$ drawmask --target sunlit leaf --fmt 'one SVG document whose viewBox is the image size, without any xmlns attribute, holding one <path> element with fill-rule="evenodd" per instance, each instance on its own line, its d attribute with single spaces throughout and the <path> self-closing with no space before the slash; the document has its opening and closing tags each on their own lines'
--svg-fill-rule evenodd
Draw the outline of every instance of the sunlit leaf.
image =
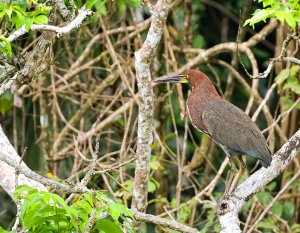
<svg viewBox="0 0 300 233">
<path fill-rule="evenodd" d="M 12 57 L 12 48 L 10 43 L 4 36 L 0 35 L 0 51 L 1 51 L 7 55 L 8 57 Z"/>
<path fill-rule="evenodd" d="M 275 82 L 278 84 L 280 84 L 286 80 L 289 76 L 289 69 L 283 69 L 275 78 Z"/>
<path fill-rule="evenodd" d="M 86 6 L 85 4 L 86 9 L 91 9 L 95 4 L 98 0 L 87 0 L 86 2 Z"/>
<path fill-rule="evenodd" d="M 47 24 L 48 22 L 48 17 L 45 15 L 40 15 L 36 16 L 34 19 L 33 17 L 33 22 L 36 24 Z"/>
<path fill-rule="evenodd" d="M 116 223 L 111 221 L 107 219 L 102 219 L 98 221 L 96 225 L 93 229 L 94 230 L 98 230 L 99 232 L 108 233 L 123 233 L 123 232 L 120 228 Z"/>
<path fill-rule="evenodd" d="M 258 227 L 260 228 L 269 229 L 274 229 L 275 221 L 270 218 L 266 218 L 268 219 L 265 219 L 258 223 Z"/>
</svg>

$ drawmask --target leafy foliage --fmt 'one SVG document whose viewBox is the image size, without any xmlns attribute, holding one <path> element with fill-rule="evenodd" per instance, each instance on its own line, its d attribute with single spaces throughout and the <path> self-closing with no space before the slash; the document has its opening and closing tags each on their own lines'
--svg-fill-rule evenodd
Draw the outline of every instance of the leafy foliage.
<svg viewBox="0 0 300 233">
<path fill-rule="evenodd" d="M 4 1 L 0 0 L 0 18 L 1 24 L 4 24 L 7 29 L 7 32 L 11 32 L 16 29 L 18 29 L 25 25 L 26 32 L 27 30 L 28 32 L 32 24 L 48 24 L 48 14 L 53 7 L 48 6 L 47 7 L 45 3 L 41 3 L 37 0 L 33 0 L 21 1 L 20 0 Z M 4 35 L 0 35 L 0 51 L 6 55 L 11 58 L 12 56 L 12 50 L 11 45 Z"/>
<path fill-rule="evenodd" d="M 12 108 L 13 104 L 13 95 L 10 91 L 9 89 L 8 91 L 4 92 L 0 97 L 0 112 L 1 114 L 5 114 L 7 112 Z"/>
<path fill-rule="evenodd" d="M 37 190 L 27 186 L 18 186 L 14 194 L 15 199 L 19 201 L 23 201 L 22 207 L 19 216 L 21 222 L 24 228 L 33 233 L 42 232 L 84 232 L 87 226 L 90 217 L 94 209 L 96 209 L 96 220 L 94 224 L 92 232 L 122 232 L 121 227 L 125 227 L 130 232 L 134 232 L 130 222 L 134 218 L 131 212 L 122 204 L 113 202 L 105 193 L 100 191 L 96 192 L 88 193 L 79 196 L 76 201 L 69 206 L 61 197 L 56 194 Z M 123 223 L 119 223 L 119 219 L 122 219 Z M 107 216 L 108 213 L 108 217 L 104 218 L 103 216 Z"/>
<path fill-rule="evenodd" d="M 126 8 L 126 6 L 133 7 L 141 7 L 141 5 L 140 0 L 117 0 L 116 3 L 117 1 L 118 8 L 120 12 L 123 12 Z M 86 9 L 91 9 L 94 5 L 97 9 L 97 12 L 101 10 L 105 5 L 107 1 L 108 0 L 87 0 L 85 5 Z"/>
<path fill-rule="evenodd" d="M 264 21 L 264 22 L 268 19 L 272 18 L 276 18 L 278 20 L 282 23 L 287 22 L 288 25 L 293 29 L 295 29 L 296 25 L 300 22 L 300 6 L 298 1 L 296 0 L 288 0 L 287 2 L 283 2 L 278 0 L 258 0 L 258 2 L 262 2 L 263 4 L 264 9 L 259 9 L 253 14 L 252 18 L 249 19 L 245 21 L 244 26 L 248 24 L 254 28 L 254 25 L 259 22 Z"/>
<path fill-rule="evenodd" d="M 275 81 L 278 85 L 280 85 L 278 89 L 279 93 L 284 92 L 288 93 L 288 94 L 282 97 L 281 98 L 281 99 L 286 105 L 289 109 L 294 103 L 294 101 L 289 96 L 293 94 L 298 95 L 300 94 L 300 85 L 299 81 L 300 67 L 299 65 L 294 65 L 289 69 L 284 69 L 276 76 Z M 295 108 L 300 109 L 300 104 L 297 104 Z"/>
<path fill-rule="evenodd" d="M 27 32 L 33 23 L 38 24 L 48 24 L 48 14 L 52 7 L 48 6 L 47 7 L 45 3 L 41 3 L 36 0 L 20 1 L 14 0 L 12 1 L 0 1 L 1 5 L 0 6 L 0 18 L 7 23 L 7 26 L 11 29 L 18 29 L 25 25 Z"/>
<path fill-rule="evenodd" d="M 12 56 L 12 48 L 10 43 L 4 36 L 0 35 L 0 52 L 2 52 L 7 55 L 7 56 L 11 58 Z"/>
<path fill-rule="evenodd" d="M 56 81 L 70 72 L 72 65 L 83 53 L 94 36 L 104 33 L 99 25 L 99 15 L 105 15 L 105 23 L 113 46 L 130 83 L 136 88 L 136 79 L 133 68 L 134 60 L 133 52 L 140 48 L 139 40 L 143 40 L 148 32 L 141 25 L 142 20 L 149 17 L 149 12 L 128 11 L 128 7 L 141 5 L 139 1 L 121 0 L 74 0 L 78 8 L 85 7 L 94 11 L 93 16 L 79 29 L 66 36 L 53 41 L 53 59 L 49 64 L 55 69 L 54 82 L 50 76 L 52 71 L 46 72 L 32 82 L 28 91 L 22 92 L 20 97 L 24 100 L 24 112 L 15 107 L 16 118 L 7 117 L 2 126 L 7 129 L 12 128 L 12 121 L 16 119 L 17 125 L 14 129 L 20 139 L 25 135 L 26 143 L 29 147 L 38 147 L 42 150 L 33 150 L 28 152 L 27 161 L 30 166 L 36 166 L 37 160 L 32 158 L 45 157 L 43 166 L 38 168 L 49 167 L 51 176 L 66 177 L 69 173 L 75 150 L 68 149 L 67 155 L 52 167 L 59 165 L 58 173 L 51 173 L 53 150 L 51 146 L 64 126 L 55 110 L 58 106 L 67 120 L 83 110 L 83 103 L 90 102 L 89 107 L 73 125 L 87 132 L 97 120 L 99 115 L 105 121 L 132 96 L 120 79 L 116 82 L 110 82 L 104 91 L 93 93 L 94 89 L 105 82 L 106 78 L 115 70 L 113 60 L 102 37 L 92 47 L 79 67 L 87 67 L 88 63 L 96 58 L 97 62 L 69 78 L 65 84 Z M 168 208 L 175 220 L 195 226 L 203 232 L 220 232 L 220 227 L 217 220 L 215 200 L 218 200 L 224 190 L 225 171 L 212 192 L 201 197 L 197 203 L 190 202 L 195 195 L 212 180 L 215 174 L 212 170 L 218 169 L 224 158 L 224 153 L 210 143 L 203 143 L 203 136 L 190 125 L 188 138 L 182 138 L 186 129 L 184 121 L 180 118 L 178 97 L 172 87 L 167 93 L 162 89 L 155 88 L 157 96 L 155 104 L 157 131 L 161 141 L 154 137 L 150 167 L 151 175 L 148 187 L 149 212 L 155 215 L 164 211 L 161 207 Z M 158 77 L 172 70 L 175 63 L 179 67 L 183 66 L 200 51 L 193 48 L 208 48 L 220 42 L 219 31 L 222 27 L 222 41 L 234 41 L 236 36 L 236 25 L 216 9 L 203 2 L 193 1 L 191 12 L 191 41 L 187 43 L 187 50 L 183 49 L 185 37 L 185 16 L 189 14 L 181 3 L 170 11 L 165 37 L 158 49 L 153 77 Z M 100 202 L 95 194 L 76 195 L 76 200 L 71 204 L 64 203 L 51 196 L 49 203 L 41 197 L 49 194 L 41 194 L 35 209 L 40 209 L 53 226 L 53 232 L 57 232 L 57 226 L 63 232 L 68 228 L 75 232 L 80 230 L 84 232 L 88 220 L 93 210 L 97 208 L 96 220 L 92 232 L 122 232 L 121 227 L 126 227 L 118 221 L 130 220 L 125 206 L 114 202 L 109 203 L 105 194 Z M 136 148 L 136 131 L 137 107 L 133 106 L 131 111 L 119 115 L 102 129 L 109 129 L 109 133 L 105 134 L 99 153 L 103 165 L 107 166 L 116 161 L 132 148 Z M 103 189 L 110 186 L 117 201 L 131 202 L 133 187 L 133 168 L 125 167 L 114 173 L 103 182 L 100 176 L 90 181 L 89 186 L 96 189 Z M 293 233 L 300 232 L 300 226 L 292 216 L 299 212 L 297 207 L 298 199 L 294 198 L 294 210 L 284 196 L 273 205 L 260 226 L 261 231 L 271 232 L 270 225 L 278 224 L 278 218 L 288 221 Z M 298 85 L 295 81 L 297 67 L 293 66 L 279 74 L 277 78 L 279 97 L 291 106 L 294 102 L 293 98 Z M 270 184 L 262 194 L 258 194 L 258 201 L 251 198 L 240 213 L 241 219 L 246 220 L 253 206 L 253 217 L 258 215 L 269 203 L 275 192 L 280 189 L 280 182 Z M 198 154 L 205 158 L 205 162 L 199 161 L 199 168 L 183 175 L 180 201 L 176 199 L 177 170 L 189 171 L 189 164 Z M 232 84 L 236 89 L 231 97 L 231 101 L 245 108 L 248 93 L 235 80 Z M 261 70 L 265 62 L 273 53 L 263 47 L 258 46 L 251 48 L 258 59 L 258 65 Z M 14 42 L 14 53 L 16 54 L 32 44 L 34 39 L 40 34 L 34 34 Z M 214 65 L 210 68 L 216 72 L 210 78 L 220 78 L 220 90 L 231 85 L 226 85 L 227 71 L 223 68 Z M 17 12 L 12 12 L 10 19 L 5 13 L 6 36 L 22 24 L 23 15 L 13 22 L 12 17 Z M 238 16 L 240 8 L 244 6 L 245 1 L 240 0 L 236 2 L 222 1 L 223 7 Z M 7 116 L 12 116 L 11 107 L 13 103 L 13 95 L 8 96 L 0 103 L 0 107 Z M 23 12 L 35 11 L 37 7 L 23 8 L 31 0 L 5 1 L 15 5 L 22 4 Z M 60 148 L 68 148 L 73 133 L 69 133 L 62 141 Z M 24 220 L 29 212 L 41 219 L 39 212 L 31 210 L 37 203 L 32 203 L 24 215 Z M 0 50 L 6 53 L 11 49 L 3 37 Z M 85 155 L 89 155 L 87 144 L 81 143 L 78 149 Z M 56 16 L 54 25 L 65 25 L 64 19 Z M 57 90 L 58 104 L 53 101 L 52 86 Z M 267 91 L 263 80 L 259 86 L 263 94 Z M 247 68 L 251 69 L 251 63 L 244 53 L 241 58 L 249 63 Z M 206 65 L 195 67 L 211 74 Z M 70 11 L 76 14 L 68 0 L 64 2 Z M 47 15 L 36 16 L 35 21 L 42 22 Z M 266 42 L 274 44 L 273 37 L 267 37 Z M 23 119 L 25 131 L 18 130 Z M 82 162 L 78 170 L 84 169 L 87 163 Z M 178 153 L 184 154 L 184 161 L 180 161 Z M 230 56 L 221 56 L 230 64 Z M 10 224 L 2 216 L 1 224 Z M 270 110 L 275 109 L 275 103 L 270 102 Z M 185 100 L 188 87 L 183 87 Z M 42 228 L 37 221 L 32 227 Z M 276 228 L 277 232 L 283 232 L 282 227 Z M 153 227 L 147 224 L 147 233 Z M 124 137 L 126 130 L 129 129 L 128 137 Z M 207 30 L 200 25 L 210 25 Z M 201 139 L 201 150 L 197 151 L 199 144 Z M 98 55 L 102 55 L 102 60 L 97 59 Z M 276 147 L 279 139 L 276 134 Z M 248 163 L 249 170 L 254 167 Z M 167 97 L 161 102 L 161 96 Z M 108 157 L 103 155 L 115 153 Z M 169 49 L 173 59 L 169 57 Z M 35 133 L 30 132 L 34 127 Z"/>
</svg>

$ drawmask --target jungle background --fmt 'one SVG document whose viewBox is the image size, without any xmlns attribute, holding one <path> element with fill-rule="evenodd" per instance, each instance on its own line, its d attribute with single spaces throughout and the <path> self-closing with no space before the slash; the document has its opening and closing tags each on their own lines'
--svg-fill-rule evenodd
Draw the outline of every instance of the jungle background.
<svg viewBox="0 0 300 233">
<path fill-rule="evenodd" d="M 134 183 L 135 155 L 137 141 L 138 99 L 134 57 L 134 52 L 139 50 L 146 37 L 150 23 L 148 10 L 135 0 L 117 0 L 113 1 L 97 1 L 92 7 L 94 14 L 88 17 L 79 28 L 57 38 L 54 32 L 29 31 L 12 43 L 12 59 L 15 66 L 21 66 L 29 59 L 27 55 L 39 46 L 40 38 L 47 36 L 51 44 L 38 65 L 33 58 L 32 65 L 39 69 L 29 82 L 24 78 L 0 96 L 0 120 L 1 126 L 20 156 L 27 149 L 23 160 L 33 170 L 46 177 L 70 183 L 79 181 L 89 169 L 92 154 L 97 154 L 97 169 L 105 169 L 132 160 L 123 166 L 106 173 L 95 175 L 88 183 L 89 189 L 106 190 L 112 198 L 130 208 Z M 269 58 L 278 57 L 287 36 L 292 33 L 291 24 L 278 22 L 268 19 L 251 27 L 243 24 L 256 10 L 263 8 L 262 3 L 250 0 L 225 1 L 201 0 L 179 0 L 174 2 L 167 18 L 167 23 L 151 66 L 152 79 L 176 73 L 179 68 L 198 69 L 208 75 L 221 96 L 247 112 L 263 132 L 274 154 L 299 128 L 300 65 L 282 62 L 274 62 L 274 68 L 265 79 L 253 79 L 246 74 L 245 70 L 254 75 L 266 70 L 270 62 Z M 154 105 L 153 143 L 151 149 L 150 175 L 147 213 L 169 218 L 206 232 L 220 232 L 220 227 L 217 218 L 215 206 L 223 194 L 229 165 L 224 167 L 225 153 L 206 136 L 193 128 L 186 114 L 185 102 L 190 87 L 172 84 L 164 85 L 153 85 L 155 97 Z M 240 214 L 242 232 L 300 232 L 300 181 L 296 178 L 279 196 L 261 220 L 261 214 L 277 194 L 300 169 L 299 155 L 291 163 L 283 173 L 247 202 Z M 0 225 L 5 229 L 10 229 L 14 223 L 17 209 L 10 197 L 0 188 Z M 52 3 L 50 9 L 44 9 L 48 24 L 64 26 L 67 20 Z M 0 13 L 0 33 L 7 37 L 17 28 L 10 18 Z M 33 12 L 37 10 L 38 1 L 0 1 L 3 7 L 13 3 Z M 299 39 L 291 42 L 286 50 L 290 57 L 300 58 Z M 247 173 L 243 179 L 261 167 L 256 160 L 247 156 Z M 142 232 L 170 232 L 166 228 L 143 223 Z M 75 12 L 71 1 L 65 1 L 67 8 Z M 253 40 L 253 36 L 264 30 L 266 34 Z M 43 24 L 45 19 L 38 19 Z"/>
</svg>

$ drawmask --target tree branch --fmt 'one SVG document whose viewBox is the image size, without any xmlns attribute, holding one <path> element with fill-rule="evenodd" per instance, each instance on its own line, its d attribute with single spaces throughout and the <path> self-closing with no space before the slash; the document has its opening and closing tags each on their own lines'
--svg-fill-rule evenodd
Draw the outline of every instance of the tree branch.
<svg viewBox="0 0 300 233">
<path fill-rule="evenodd" d="M 155 223 L 153 224 L 164 226 L 177 231 L 187 233 L 197 233 L 200 232 L 195 229 L 180 223 L 173 220 L 170 220 L 166 219 L 156 216 L 139 212 L 135 211 L 133 211 L 133 214 L 136 219 L 137 220 L 145 222 Z"/>
<path fill-rule="evenodd" d="M 84 19 L 88 16 L 92 15 L 93 12 L 90 10 L 86 10 L 84 5 L 78 12 L 78 16 L 67 25 L 63 27 L 61 27 L 50 25 L 42 25 L 32 24 L 30 28 L 30 30 L 35 31 L 43 30 L 44 31 L 51 31 L 56 33 L 58 38 L 62 35 L 65 34 L 70 33 L 73 29 L 78 28 L 80 27 Z M 14 41 L 14 40 L 23 35 L 27 32 L 24 24 L 24 26 L 19 29 L 10 35 L 7 39 L 10 42 Z"/>
<path fill-rule="evenodd" d="M 82 190 L 76 190 L 73 186 L 60 183 L 43 177 L 29 169 L 24 162 L 19 163 L 21 159 L 7 138 L 2 129 L 0 124 L 0 185 L 13 199 L 13 193 L 15 189 L 16 166 L 20 174 L 18 176 L 18 181 L 19 185 L 24 184 L 38 189 L 39 190 L 48 191 L 44 185 L 49 185 L 50 187 L 58 189 L 62 191 L 69 191 L 73 193 L 79 191 L 83 193 L 89 190 L 82 184 Z M 136 219 L 136 220 L 140 221 L 153 223 L 157 225 L 161 225 L 177 231 L 184 232 L 197 233 L 197 230 L 177 222 L 152 215 L 134 211 L 133 213 Z M 130 159 L 130 160 L 120 164 L 112 168 L 100 171 L 100 173 L 108 172 L 118 167 L 123 166 L 135 158 Z M 92 225 L 95 220 L 92 213 L 88 224 Z M 97 209 L 97 206 L 96 206 L 93 212 L 94 214 Z"/>
<path fill-rule="evenodd" d="M 262 168 L 253 174 L 240 185 L 229 198 L 221 201 L 218 207 L 218 214 L 222 233 L 233 233 L 241 232 L 240 227 L 240 222 L 238 217 L 238 213 L 249 199 L 249 198 L 260 190 L 271 181 L 281 174 L 282 172 L 297 154 L 300 150 L 300 130 L 298 130 L 282 147 L 274 156 L 271 165 L 267 168 Z"/>
<path fill-rule="evenodd" d="M 163 30 L 171 2 L 167 0 L 158 0 L 155 6 L 151 11 L 152 15 L 151 21 L 151 25 L 146 38 L 140 50 L 135 53 L 135 64 L 138 88 L 140 96 L 139 103 L 138 131 L 137 142 L 137 157 L 134 181 L 134 185 L 132 205 L 132 209 L 144 212 L 147 206 L 147 190 L 149 177 L 150 165 L 151 146 L 153 139 L 152 131 L 153 119 L 153 91 L 151 81 L 150 64 L 160 40 L 163 32 Z"/>
</svg>

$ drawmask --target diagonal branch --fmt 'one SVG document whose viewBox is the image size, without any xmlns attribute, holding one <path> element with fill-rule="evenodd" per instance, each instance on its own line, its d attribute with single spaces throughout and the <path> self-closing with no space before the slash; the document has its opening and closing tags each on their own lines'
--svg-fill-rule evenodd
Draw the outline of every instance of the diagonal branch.
<svg viewBox="0 0 300 233">
<path fill-rule="evenodd" d="M 221 232 L 224 233 L 241 232 L 240 227 L 240 222 L 238 217 L 238 213 L 249 199 L 249 198 L 260 190 L 279 175 L 282 173 L 282 172 L 292 160 L 300 151 L 300 128 L 282 147 L 274 156 L 271 165 L 267 168 L 262 168 L 253 174 L 240 185 L 228 199 L 222 200 L 218 207 L 218 213 L 219 219 L 221 226 Z"/>
</svg>

